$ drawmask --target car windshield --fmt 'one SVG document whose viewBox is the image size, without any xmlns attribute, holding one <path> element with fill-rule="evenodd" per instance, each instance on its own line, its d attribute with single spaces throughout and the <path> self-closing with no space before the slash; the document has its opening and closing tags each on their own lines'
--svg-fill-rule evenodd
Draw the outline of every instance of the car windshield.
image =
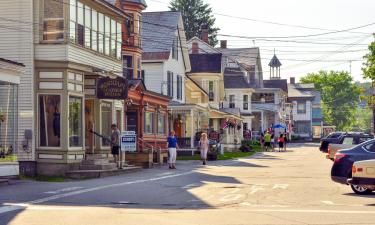
<svg viewBox="0 0 375 225">
<path fill-rule="evenodd" d="M 327 138 L 338 138 L 343 134 L 341 133 L 332 133 L 328 135 Z"/>
</svg>

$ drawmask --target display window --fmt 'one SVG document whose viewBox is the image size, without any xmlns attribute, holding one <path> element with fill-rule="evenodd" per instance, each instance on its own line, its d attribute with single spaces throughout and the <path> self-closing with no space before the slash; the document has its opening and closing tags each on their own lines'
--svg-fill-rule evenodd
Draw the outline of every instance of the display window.
<svg viewBox="0 0 375 225">
<path fill-rule="evenodd" d="M 39 105 L 39 147 L 60 147 L 61 123 L 60 113 L 61 113 L 61 95 L 47 95 L 41 94 L 38 101 Z"/>
<path fill-rule="evenodd" d="M 70 96 L 69 99 L 69 147 L 81 147 L 83 146 L 83 142 L 82 121 L 82 98 L 80 97 Z"/>
<path fill-rule="evenodd" d="M 112 103 L 107 102 L 103 102 L 101 105 L 101 134 L 105 137 L 110 137 L 112 130 L 111 132 L 112 118 Z M 110 139 L 108 138 L 102 138 L 102 146 L 107 147 L 111 146 L 110 145 Z"/>
</svg>

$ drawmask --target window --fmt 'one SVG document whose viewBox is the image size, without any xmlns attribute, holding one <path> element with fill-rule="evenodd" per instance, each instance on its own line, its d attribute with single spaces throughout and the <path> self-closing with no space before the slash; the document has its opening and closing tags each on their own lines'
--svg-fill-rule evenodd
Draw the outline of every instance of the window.
<svg viewBox="0 0 375 225">
<path fill-rule="evenodd" d="M 76 29 L 77 15 L 76 0 L 70 0 L 70 31 L 69 38 L 70 36 L 70 41 L 74 43 L 76 42 Z"/>
<path fill-rule="evenodd" d="M 144 132 L 148 134 L 152 134 L 153 132 L 153 113 L 149 112 L 145 112 L 144 117 L 144 122 L 145 120 L 144 127 Z"/>
<path fill-rule="evenodd" d="M 248 131 L 248 123 L 243 123 L 243 129 L 244 131 Z"/>
<path fill-rule="evenodd" d="M 134 71 L 133 66 L 133 57 L 128 55 L 124 55 L 123 58 L 123 66 L 125 74 L 128 80 L 129 79 L 133 79 L 134 74 L 133 76 Z"/>
<path fill-rule="evenodd" d="M 300 114 L 305 114 L 306 112 L 306 102 L 297 102 L 297 113 Z"/>
<path fill-rule="evenodd" d="M 375 142 L 372 142 L 368 144 L 363 146 L 366 151 L 370 152 L 375 153 Z"/>
<path fill-rule="evenodd" d="M 354 138 L 352 137 L 345 137 L 342 144 L 347 145 L 353 145 L 354 143 Z"/>
<path fill-rule="evenodd" d="M 368 141 L 372 139 L 371 137 L 360 137 L 358 141 L 358 144 L 360 144 L 364 142 Z"/>
<path fill-rule="evenodd" d="M 145 80 L 145 70 L 142 70 L 141 73 L 141 78 L 144 82 Z"/>
<path fill-rule="evenodd" d="M 60 116 L 61 108 L 61 97 L 58 95 L 39 95 L 39 145 L 42 147 L 60 147 L 61 122 Z"/>
<path fill-rule="evenodd" d="M 173 99 L 174 95 L 174 87 L 173 83 L 174 85 L 173 73 L 169 71 L 167 73 L 168 92 L 168 96 L 172 97 Z"/>
<path fill-rule="evenodd" d="M 311 132 L 311 122 L 309 121 L 296 121 L 294 125 L 295 133 L 300 134 L 310 134 Z"/>
<path fill-rule="evenodd" d="M 235 108 L 235 95 L 230 95 L 229 98 L 229 108 Z"/>
<path fill-rule="evenodd" d="M 72 147 L 82 147 L 83 140 L 82 129 L 82 98 L 70 96 L 69 99 L 69 146 Z"/>
<path fill-rule="evenodd" d="M 177 99 L 182 100 L 182 82 L 183 84 L 182 80 L 182 76 L 178 75 L 177 76 Z"/>
<path fill-rule="evenodd" d="M 172 58 L 178 60 L 178 37 L 175 37 L 174 41 L 173 39 L 172 50 Z"/>
<path fill-rule="evenodd" d="M 84 34 L 85 40 L 85 44 L 84 46 L 88 48 L 91 48 L 91 8 L 87 6 L 85 6 L 85 19 L 84 17 L 85 25 L 85 36 Z"/>
<path fill-rule="evenodd" d="M 45 0 L 44 3 L 44 9 L 43 30 L 43 40 L 50 41 L 64 41 L 64 2 L 62 1 L 49 0 Z"/>
<path fill-rule="evenodd" d="M 104 25 L 105 30 L 105 34 L 104 41 L 105 45 L 104 50 L 106 51 L 104 51 L 106 55 L 110 55 L 110 47 L 111 45 L 110 40 L 111 34 L 110 27 L 111 29 L 110 25 L 111 26 L 110 20 L 111 21 L 109 17 L 105 16 L 104 22 L 105 26 Z"/>
<path fill-rule="evenodd" d="M 111 38 L 110 43 L 111 41 L 110 45 L 111 43 L 110 55 L 115 58 L 117 54 L 116 46 L 117 46 L 116 40 L 117 36 L 117 22 L 115 20 L 111 20 L 111 36 L 110 36 Z"/>
<path fill-rule="evenodd" d="M 243 95 L 243 110 L 248 110 L 249 108 L 249 99 L 248 95 Z"/>
<path fill-rule="evenodd" d="M 97 11 L 93 10 L 92 11 L 92 17 L 91 15 L 92 21 L 92 35 L 91 33 L 92 41 L 91 46 L 93 51 L 98 51 L 98 15 Z"/>
<path fill-rule="evenodd" d="M 98 44 L 99 42 L 98 48 L 99 46 L 99 51 L 100 53 L 104 53 L 104 15 L 101 13 L 99 13 L 98 16 Z"/>
<path fill-rule="evenodd" d="M 213 81 L 209 81 L 209 101 L 213 101 L 215 100 L 214 89 L 214 83 Z"/>
<path fill-rule="evenodd" d="M 112 104 L 106 102 L 101 104 L 101 134 L 105 137 L 110 137 L 112 130 L 111 132 L 112 116 Z M 102 138 L 102 146 L 110 146 L 110 140 L 107 138 Z"/>
<path fill-rule="evenodd" d="M 117 35 L 116 43 L 117 45 L 116 49 L 117 49 L 116 57 L 121 60 L 122 54 L 122 25 L 121 23 L 117 23 L 117 34 L 116 37 Z"/>
<path fill-rule="evenodd" d="M 141 79 L 141 71 L 142 73 L 141 68 L 141 59 L 139 58 L 137 58 L 137 78 L 140 79 Z"/>
<path fill-rule="evenodd" d="M 158 134 L 165 134 L 165 115 L 160 113 L 158 115 Z"/>
<path fill-rule="evenodd" d="M 82 3 L 78 2 L 77 5 L 77 30 L 76 39 L 77 37 L 76 43 L 82 46 L 84 46 L 85 36 L 84 38 L 85 33 L 84 22 L 84 6 Z"/>
</svg>

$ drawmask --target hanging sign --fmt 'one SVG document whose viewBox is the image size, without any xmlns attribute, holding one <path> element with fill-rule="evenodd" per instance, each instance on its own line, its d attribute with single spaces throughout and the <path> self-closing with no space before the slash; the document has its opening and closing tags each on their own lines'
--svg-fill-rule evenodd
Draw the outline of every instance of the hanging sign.
<svg viewBox="0 0 375 225">
<path fill-rule="evenodd" d="M 128 83 L 126 79 L 122 77 L 117 77 L 113 79 L 109 77 L 102 77 L 104 78 L 99 78 L 97 84 L 97 98 L 100 99 L 112 99 L 123 100 L 127 98 L 128 96 Z"/>
</svg>

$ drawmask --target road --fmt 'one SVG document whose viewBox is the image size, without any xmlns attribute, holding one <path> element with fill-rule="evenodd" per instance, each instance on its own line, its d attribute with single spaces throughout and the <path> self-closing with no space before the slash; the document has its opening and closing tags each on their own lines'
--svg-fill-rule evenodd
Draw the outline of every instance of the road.
<svg viewBox="0 0 375 225">
<path fill-rule="evenodd" d="M 326 159 L 317 149 L 317 145 L 312 144 L 294 145 L 288 152 L 260 153 L 251 158 L 226 161 L 210 162 L 208 166 L 203 166 L 198 162 L 178 162 L 178 169 L 171 171 L 165 167 L 146 170 L 131 174 L 101 179 L 59 183 L 45 183 L 30 181 L 18 181 L 11 185 L 0 187 L 0 224 L 50 225 L 55 224 L 88 224 L 92 225 L 107 224 L 164 225 L 202 225 L 293 224 L 375 224 L 375 195 L 359 196 L 353 194 L 349 186 L 333 183 L 329 176 L 332 162 Z"/>
</svg>

